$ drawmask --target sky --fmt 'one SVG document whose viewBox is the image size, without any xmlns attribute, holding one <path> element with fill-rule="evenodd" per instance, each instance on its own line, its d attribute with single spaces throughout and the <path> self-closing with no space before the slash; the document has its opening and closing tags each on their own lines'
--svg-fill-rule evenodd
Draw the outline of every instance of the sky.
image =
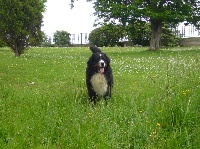
<svg viewBox="0 0 200 149">
<path fill-rule="evenodd" d="M 52 38 L 53 38 L 53 34 L 58 30 L 63 30 L 68 32 L 71 34 L 75 34 L 75 42 L 78 42 L 78 35 L 79 37 L 82 32 L 85 37 L 85 33 L 89 34 L 95 27 L 93 27 L 94 22 L 96 17 L 92 15 L 94 11 L 93 4 L 91 3 L 85 1 L 87 0 L 83 0 L 75 1 L 74 5 L 75 5 L 73 9 L 70 8 L 70 0 L 47 0 L 46 4 L 46 10 L 44 14 L 42 15 L 44 16 L 43 21 L 43 25 L 42 29 L 46 34 L 46 35 L 51 37 Z"/>
</svg>

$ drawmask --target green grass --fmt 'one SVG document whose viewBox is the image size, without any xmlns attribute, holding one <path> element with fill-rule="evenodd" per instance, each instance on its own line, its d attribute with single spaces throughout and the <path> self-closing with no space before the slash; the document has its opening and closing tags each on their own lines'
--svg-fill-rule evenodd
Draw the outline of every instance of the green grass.
<svg viewBox="0 0 200 149">
<path fill-rule="evenodd" d="M 181 148 L 199 149 L 200 143 L 200 48 L 196 47 L 165 49 L 153 52 L 149 51 L 145 48 L 116 48 L 101 48 L 111 58 L 111 65 L 113 69 L 114 81 L 113 95 L 106 106 L 104 101 L 102 100 L 94 107 L 88 104 L 88 97 L 85 82 L 85 71 L 86 63 L 91 54 L 88 48 L 32 48 L 19 58 L 15 58 L 13 53 L 8 48 L 0 48 L 0 148 L 17 149 L 27 148 L 42 149 L 62 148 L 99 149 L 143 148 L 150 149 L 158 148 L 162 149 Z"/>
</svg>

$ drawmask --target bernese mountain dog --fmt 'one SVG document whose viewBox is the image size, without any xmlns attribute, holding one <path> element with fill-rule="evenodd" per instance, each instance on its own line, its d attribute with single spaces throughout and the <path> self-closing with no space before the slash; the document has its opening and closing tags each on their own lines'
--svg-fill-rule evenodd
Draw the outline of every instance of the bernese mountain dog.
<svg viewBox="0 0 200 149">
<path fill-rule="evenodd" d="M 113 79 L 112 70 L 110 64 L 110 60 L 106 54 L 102 52 L 99 48 L 94 46 L 90 46 L 90 50 L 91 50 L 93 54 L 92 55 L 89 59 L 87 63 L 86 72 L 86 83 L 88 91 L 89 98 L 90 102 L 94 102 L 95 105 L 97 100 L 98 97 L 103 97 L 107 102 L 107 99 L 111 97 L 111 92 L 113 85 Z"/>
</svg>

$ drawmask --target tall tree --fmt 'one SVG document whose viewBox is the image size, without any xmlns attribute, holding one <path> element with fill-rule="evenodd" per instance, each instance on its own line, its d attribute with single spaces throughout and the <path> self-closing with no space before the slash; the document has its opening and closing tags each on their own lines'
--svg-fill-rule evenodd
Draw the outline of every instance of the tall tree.
<svg viewBox="0 0 200 149">
<path fill-rule="evenodd" d="M 2 39 L 2 40 L 6 42 L 7 46 L 11 47 L 11 48 L 15 54 L 16 57 L 20 56 L 24 51 L 25 49 L 31 45 L 38 45 L 42 38 L 42 34 L 41 30 L 42 20 L 43 17 L 42 12 L 44 12 L 45 8 L 44 4 L 47 0 L 0 0 L 0 35 Z"/>
<path fill-rule="evenodd" d="M 98 18 L 102 19 L 106 22 L 116 23 L 120 22 L 124 25 L 130 24 L 134 24 L 136 22 L 150 22 L 151 28 L 150 50 L 154 50 L 159 49 L 162 29 L 164 23 L 168 24 L 173 25 L 186 21 L 188 23 L 194 24 L 199 29 L 200 21 L 200 0 L 95 0 L 94 2 L 95 14 Z M 71 0 L 72 3 L 75 0 Z M 93 0 L 86 0 L 91 1 Z"/>
</svg>

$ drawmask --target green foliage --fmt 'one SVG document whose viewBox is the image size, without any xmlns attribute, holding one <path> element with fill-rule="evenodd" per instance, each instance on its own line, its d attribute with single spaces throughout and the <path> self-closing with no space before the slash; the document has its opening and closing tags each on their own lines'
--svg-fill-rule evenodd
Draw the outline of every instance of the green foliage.
<svg viewBox="0 0 200 149">
<path fill-rule="evenodd" d="M 70 41 L 70 33 L 69 33 L 66 31 L 56 31 L 53 36 L 53 41 L 55 42 L 55 46 L 62 47 L 67 47 L 71 44 Z"/>
<path fill-rule="evenodd" d="M 150 36 L 151 30 L 150 32 L 150 27 L 149 23 L 143 22 L 134 22 L 131 24 L 129 24 L 126 28 L 127 33 L 129 41 L 131 41 L 135 44 L 145 46 L 149 46 L 150 42 Z"/>
<path fill-rule="evenodd" d="M 42 34 L 42 40 L 43 38 L 41 45 L 41 47 L 49 47 L 53 46 L 51 43 L 51 38 L 47 36 L 43 31 Z"/>
<path fill-rule="evenodd" d="M 89 38 L 88 38 L 90 42 L 90 44 L 92 44 L 100 47 L 105 46 L 114 46 L 119 44 L 120 39 L 124 37 L 125 31 L 122 26 L 118 25 L 106 24 L 101 27 L 95 29 L 89 34 Z"/>
<path fill-rule="evenodd" d="M 150 25 L 149 23 L 145 23 L 139 22 L 141 23 L 137 23 L 130 25 L 128 25 L 127 29 L 127 33 L 130 41 L 131 41 L 135 44 L 145 46 L 149 46 L 150 44 L 150 33 L 151 35 Z M 161 36 L 161 40 L 160 42 L 161 46 L 168 47 L 178 46 L 179 42 L 179 37 L 177 37 L 177 30 L 176 32 L 175 28 L 168 26 L 170 25 L 164 24 L 163 28 L 161 29 L 163 30 Z"/>
<path fill-rule="evenodd" d="M 136 45 L 149 46 L 150 42 L 150 35 L 151 33 L 150 28 L 150 24 L 145 22 L 140 22 L 136 23 L 130 24 L 125 27 L 118 25 L 114 25 L 110 24 L 108 25 L 104 25 L 101 27 L 95 29 L 89 34 L 89 38 L 90 44 L 100 46 L 100 47 L 105 46 L 113 46 L 122 44 L 120 41 L 120 39 L 126 38 L 134 44 Z M 165 24 L 163 28 L 163 31 L 161 39 L 161 45 L 167 47 L 178 46 L 179 40 L 179 39 L 176 35 L 176 31 L 168 25 Z"/>
<path fill-rule="evenodd" d="M 174 149 L 185 148 L 198 149 L 200 145 L 200 98 L 199 89 L 200 63 L 199 59 L 200 55 L 200 47 L 195 47 L 162 49 L 157 51 L 151 52 L 144 48 L 127 47 L 123 48 L 116 47 L 108 48 L 106 47 L 101 49 L 110 57 L 113 70 L 115 84 L 113 90 L 113 95 L 106 106 L 103 99 L 94 107 L 88 104 L 88 98 L 85 80 L 85 68 L 87 60 L 91 55 L 91 51 L 87 48 L 55 48 L 33 48 L 17 59 L 13 57 L 8 48 L 0 49 L 0 148 L 4 149 L 25 149 L 34 148 L 41 149 L 66 148 L 73 149 L 77 148 L 84 149 L 96 148 L 97 149 L 126 149 L 130 148 L 143 149 L 145 148 L 150 149 L 158 148 L 163 149 Z"/>
<path fill-rule="evenodd" d="M 0 37 L 0 47 L 5 47 L 6 45 L 6 44 Z"/>
<path fill-rule="evenodd" d="M 200 17 L 199 13 L 200 9 L 200 2 L 195 0 L 190 1 L 186 0 L 180 1 L 174 0 L 170 1 L 152 0 L 154 1 L 145 0 L 147 1 L 135 0 L 127 0 L 123 1 L 119 0 L 111 0 L 107 1 L 103 0 L 98 0 L 94 2 L 94 7 L 96 11 L 95 14 L 100 20 L 104 19 L 104 22 L 108 22 L 117 23 L 119 22 L 125 26 L 128 24 L 132 25 L 133 24 L 137 24 L 141 22 L 145 22 L 149 21 L 151 24 L 151 28 L 150 26 L 151 32 L 150 49 L 154 50 L 159 49 L 160 41 L 162 32 L 162 28 L 164 24 L 164 23 L 169 24 L 177 24 L 181 22 L 186 21 L 187 23 L 191 23 L 198 27 L 200 22 Z"/>
<path fill-rule="evenodd" d="M 42 42 L 49 42 L 49 39 L 47 35 L 45 34 L 47 33 L 42 32 L 42 40 L 43 38 Z"/>
<path fill-rule="evenodd" d="M 168 25 L 166 25 L 163 27 L 163 31 L 161 39 L 161 46 L 170 47 L 178 46 L 179 45 L 179 41 L 180 39 L 177 35 L 177 31 L 171 28 L 170 29 Z"/>
<path fill-rule="evenodd" d="M 20 1 L 22 0 L 0 0 L 0 35 L 2 39 L 6 44 L 7 46 L 11 47 L 11 48 L 15 54 L 15 56 L 20 56 L 24 51 L 27 47 L 39 45 L 41 41 L 41 31 L 42 17 L 42 12 L 44 12 L 44 5 L 43 1 L 39 0 L 32 1 L 28 0 Z"/>
</svg>

